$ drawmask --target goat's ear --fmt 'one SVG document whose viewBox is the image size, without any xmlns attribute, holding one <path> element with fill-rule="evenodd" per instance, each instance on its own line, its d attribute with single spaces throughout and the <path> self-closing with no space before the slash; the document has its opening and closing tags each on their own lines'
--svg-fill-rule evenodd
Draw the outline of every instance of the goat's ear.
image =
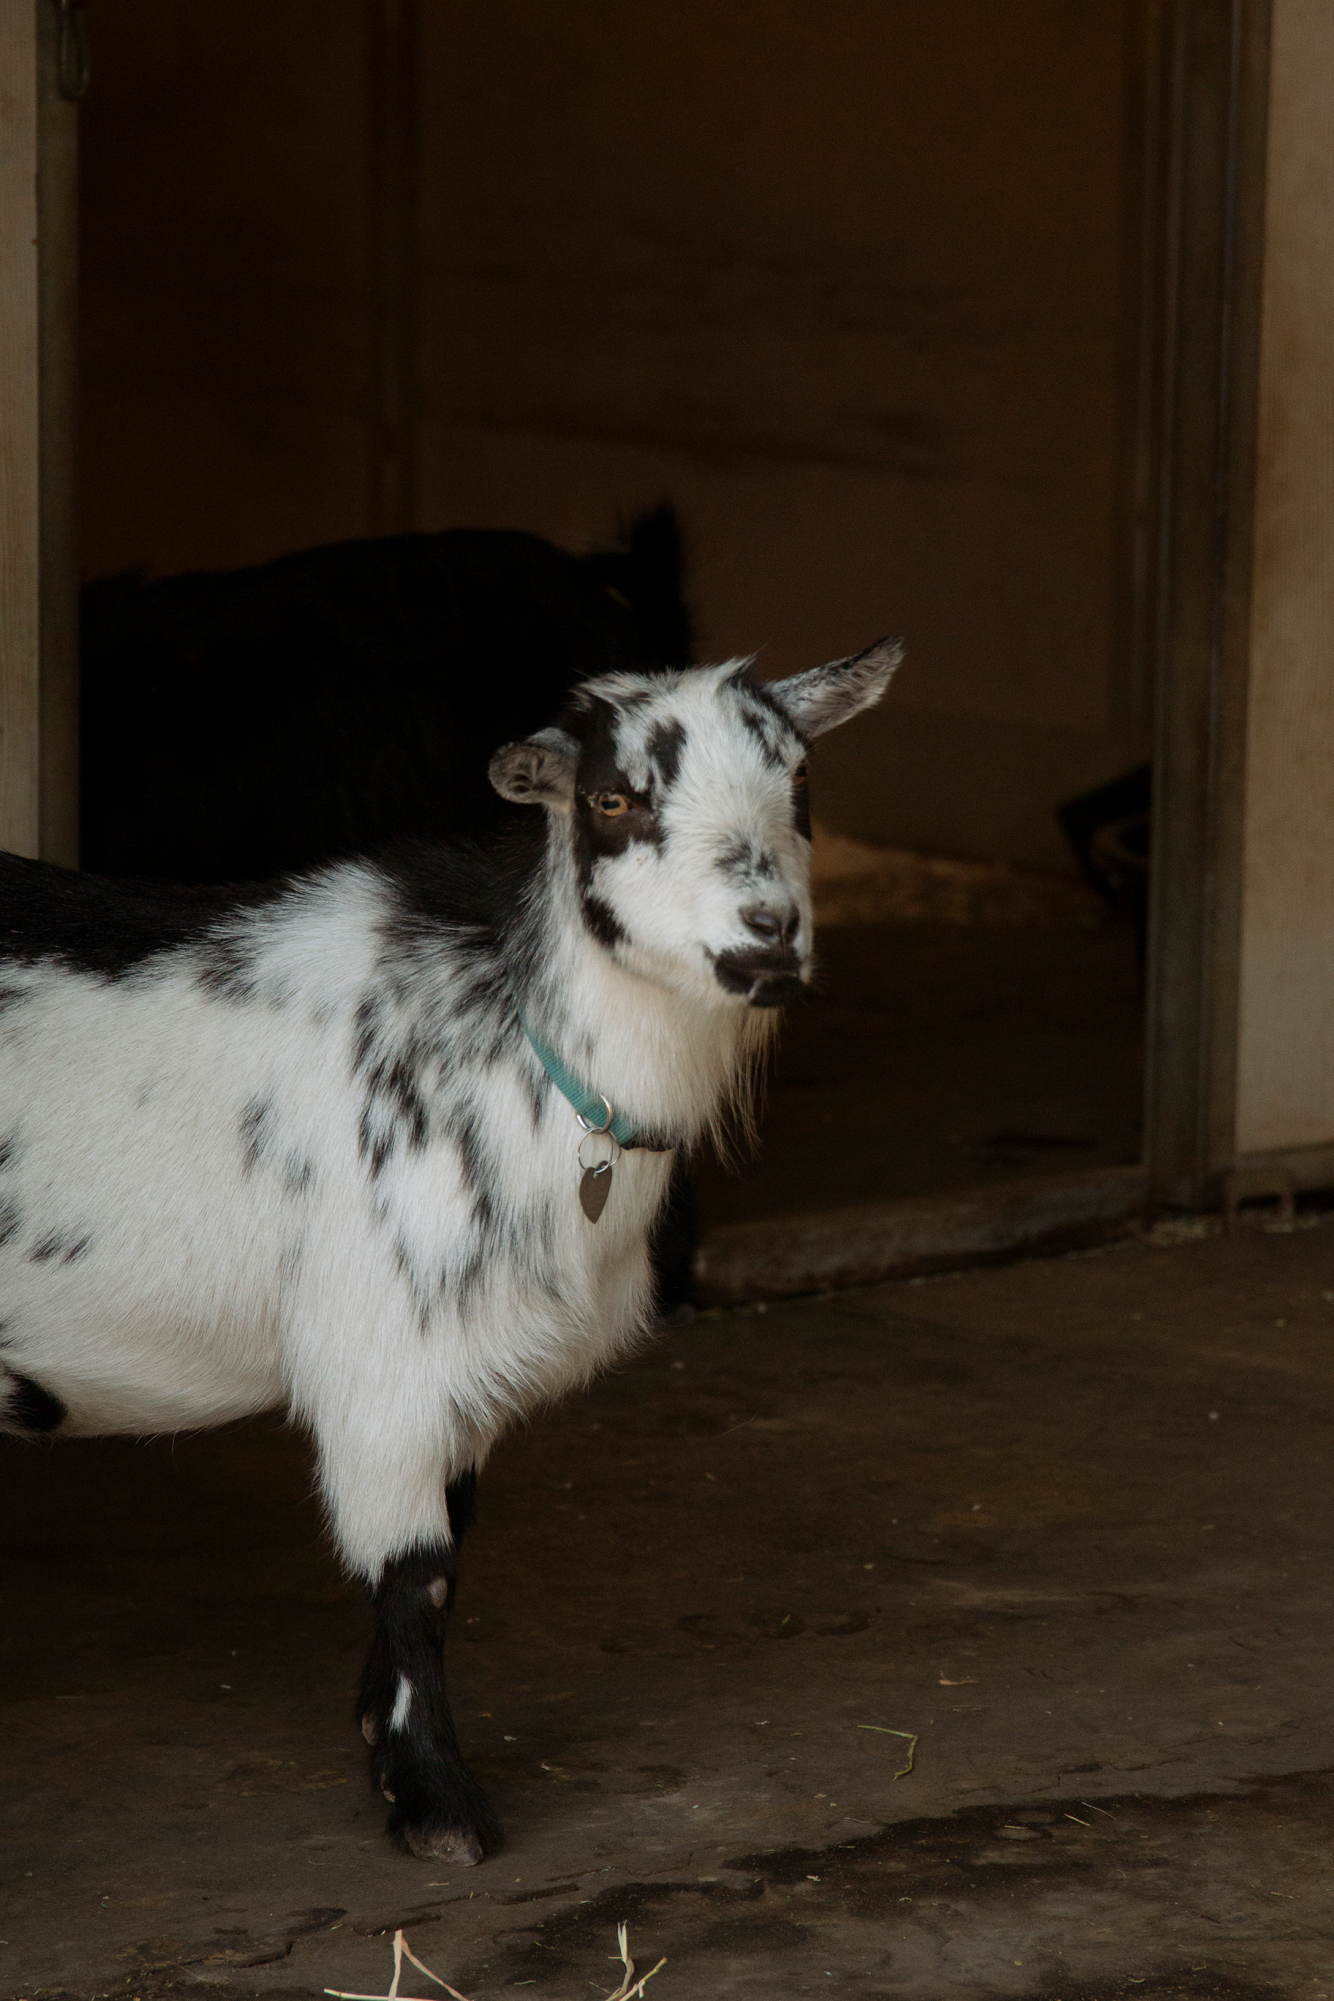
<svg viewBox="0 0 1334 2001">
<path fill-rule="evenodd" d="M 879 701 L 903 656 L 903 643 L 895 638 L 886 638 L 859 654 L 764 686 L 764 693 L 784 711 L 803 738 L 817 737 Z"/>
<path fill-rule="evenodd" d="M 489 767 L 490 782 L 502 797 L 514 803 L 540 805 L 559 811 L 572 810 L 578 747 L 576 740 L 560 729 L 548 728 L 526 739 L 503 745 L 492 757 Z"/>
</svg>

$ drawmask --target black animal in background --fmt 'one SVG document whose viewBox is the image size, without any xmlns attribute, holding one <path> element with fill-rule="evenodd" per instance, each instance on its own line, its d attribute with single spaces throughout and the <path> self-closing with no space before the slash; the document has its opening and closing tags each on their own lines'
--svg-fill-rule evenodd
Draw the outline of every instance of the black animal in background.
<svg viewBox="0 0 1334 2001">
<path fill-rule="evenodd" d="M 251 882 L 382 849 L 403 838 L 446 840 L 486 835 L 514 814 L 487 782 L 488 761 L 499 746 L 541 729 L 577 681 L 617 670 L 653 670 L 691 664 L 695 637 L 684 595 L 683 539 L 675 510 L 665 504 L 632 520 L 613 544 L 578 557 L 526 532 L 461 529 L 331 544 L 232 572 L 101 579 L 85 587 L 82 610 L 81 865 L 99 875 L 201 884 Z M 690 1182 L 679 1177 L 654 1242 L 660 1309 L 669 1314 L 689 1305 L 698 1228 Z"/>
<path fill-rule="evenodd" d="M 82 609 L 82 867 L 97 874 L 197 883 L 250 881 L 305 869 L 406 837 L 436 840 L 483 834 L 512 814 L 487 783 L 487 763 L 498 746 L 542 727 L 577 680 L 598 674 L 691 665 L 694 633 L 684 600 L 681 532 L 673 509 L 665 505 L 632 521 L 616 545 L 577 557 L 532 534 L 464 529 L 339 543 L 234 572 L 110 578 L 86 586 Z"/>
</svg>

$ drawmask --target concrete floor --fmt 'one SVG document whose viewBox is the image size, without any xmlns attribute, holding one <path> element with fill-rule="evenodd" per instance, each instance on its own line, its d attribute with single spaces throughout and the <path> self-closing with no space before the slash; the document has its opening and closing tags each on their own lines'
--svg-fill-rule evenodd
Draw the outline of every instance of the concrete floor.
<svg viewBox="0 0 1334 2001">
<path fill-rule="evenodd" d="M 810 1004 L 788 1012 L 771 1081 L 760 1155 L 738 1177 L 706 1162 L 700 1173 L 701 1208 L 707 1226 L 869 1201 L 901 1199 L 1035 1175 L 1130 1163 L 1140 1159 L 1143 1005 L 1132 933 L 1111 923 L 1099 930 L 912 924 L 835 928 L 819 935 L 820 985 Z"/>
<path fill-rule="evenodd" d="M 320 1543 L 302 1443 L 270 1421 L 184 1441 L 5 1449 L 2 1995 L 158 1997 L 219 1983 L 229 1998 L 386 1993 L 393 1927 L 466 1996 L 590 2001 L 615 1987 L 614 1924 L 625 1918 L 655 2001 L 846 1992 L 866 1997 L 1308 2001 L 1334 1996 L 1334 1228 L 1322 1223 L 1289 1236 L 1154 1243 L 700 1320 L 506 1445 L 487 1472 L 451 1650 L 460 1731 L 506 1820 L 507 1847 L 473 1872 L 414 1861 L 387 1844 L 350 1712 L 366 1617 Z"/>
</svg>

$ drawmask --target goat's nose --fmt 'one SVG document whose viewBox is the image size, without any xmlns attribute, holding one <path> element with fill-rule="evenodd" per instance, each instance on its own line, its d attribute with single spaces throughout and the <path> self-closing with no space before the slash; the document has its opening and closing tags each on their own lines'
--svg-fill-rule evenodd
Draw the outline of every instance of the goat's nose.
<svg viewBox="0 0 1334 2001">
<path fill-rule="evenodd" d="M 740 916 L 743 923 L 752 934 L 766 944 L 790 946 L 795 938 L 800 922 L 799 911 L 791 905 L 784 909 L 776 909 L 769 905 L 756 903 L 740 909 Z"/>
</svg>

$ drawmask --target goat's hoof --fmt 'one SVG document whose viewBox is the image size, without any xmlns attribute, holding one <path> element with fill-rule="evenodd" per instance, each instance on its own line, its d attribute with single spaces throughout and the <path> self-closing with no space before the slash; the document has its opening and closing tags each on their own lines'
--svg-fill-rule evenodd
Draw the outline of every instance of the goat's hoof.
<svg viewBox="0 0 1334 2001">
<path fill-rule="evenodd" d="M 375 1760 L 374 1780 L 391 1805 L 385 1831 L 418 1858 L 463 1867 L 476 1865 L 501 1845 L 502 1831 L 489 1801 L 475 1778 L 450 1746 L 415 1765 L 406 1754 L 397 1762 Z M 412 1747 L 394 1744 L 397 1750 L 408 1752 Z"/>
<path fill-rule="evenodd" d="M 483 1862 L 489 1848 L 476 1832 L 466 1827 L 429 1828 L 406 1825 L 402 1830 L 403 1837 L 414 1856 L 425 1860 L 448 1861 L 458 1866 L 474 1866 Z"/>
</svg>

